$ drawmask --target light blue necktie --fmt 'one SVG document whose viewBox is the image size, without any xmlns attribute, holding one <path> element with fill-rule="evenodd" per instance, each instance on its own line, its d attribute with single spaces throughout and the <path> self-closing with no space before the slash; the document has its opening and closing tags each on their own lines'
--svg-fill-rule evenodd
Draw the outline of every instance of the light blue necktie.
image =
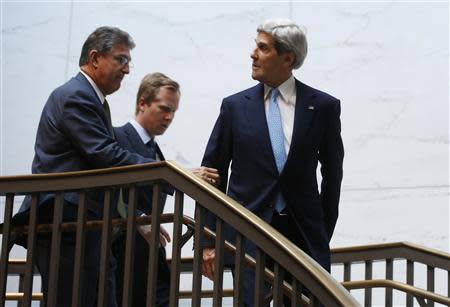
<svg viewBox="0 0 450 307">
<path fill-rule="evenodd" d="M 267 119 L 270 137 L 273 151 L 277 168 L 279 173 L 281 173 L 283 169 L 284 165 L 286 161 L 286 153 L 284 145 L 284 136 L 280 111 L 277 101 L 279 94 L 279 90 L 276 88 L 272 88 Z M 276 197 L 276 201 L 275 206 L 277 212 L 281 212 L 285 207 L 285 203 L 281 194 L 281 192 L 279 192 Z"/>
</svg>

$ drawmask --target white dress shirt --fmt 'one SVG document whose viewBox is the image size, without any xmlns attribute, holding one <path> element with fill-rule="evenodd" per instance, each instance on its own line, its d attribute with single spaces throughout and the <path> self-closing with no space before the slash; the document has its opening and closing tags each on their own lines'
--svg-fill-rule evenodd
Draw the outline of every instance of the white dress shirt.
<svg viewBox="0 0 450 307">
<path fill-rule="evenodd" d="M 281 84 L 278 88 L 280 94 L 277 99 L 277 102 L 279 106 L 281 117 L 284 136 L 284 143 L 286 155 L 288 155 L 292 137 L 294 121 L 295 114 L 296 96 L 297 95 L 296 91 L 295 80 L 292 74 L 291 77 Z M 264 101 L 266 116 L 267 116 L 269 107 L 271 87 L 264 85 Z"/>
<path fill-rule="evenodd" d="M 105 97 L 94 81 L 93 81 L 89 75 L 84 72 L 85 71 L 80 70 L 80 71 L 87 79 L 89 83 L 90 83 L 98 97 L 101 103 L 103 104 L 105 100 Z"/>
<path fill-rule="evenodd" d="M 129 122 L 134 128 L 140 137 L 143 143 L 146 144 L 152 139 L 156 142 L 155 139 L 155 137 L 153 137 L 138 123 L 135 119 L 131 119 Z M 160 158 L 157 152 L 156 153 L 156 160 L 160 161 L 161 157 Z"/>
</svg>

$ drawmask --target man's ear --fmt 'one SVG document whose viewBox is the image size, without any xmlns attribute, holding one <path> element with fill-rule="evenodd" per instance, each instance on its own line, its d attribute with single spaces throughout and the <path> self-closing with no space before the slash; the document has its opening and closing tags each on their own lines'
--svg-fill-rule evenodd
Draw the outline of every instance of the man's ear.
<svg viewBox="0 0 450 307">
<path fill-rule="evenodd" d="M 145 102 L 144 98 L 142 97 L 140 97 L 138 101 L 138 107 L 139 111 L 143 111 L 142 112 L 145 110 L 145 106 L 148 106 L 149 104 Z"/>
<path fill-rule="evenodd" d="M 91 63 L 94 68 L 97 68 L 98 66 L 98 58 L 100 54 L 99 53 L 97 50 L 91 50 L 89 53 L 89 63 Z"/>
<path fill-rule="evenodd" d="M 294 66 L 295 56 L 293 52 L 287 52 L 285 55 L 285 62 L 291 69 Z"/>
</svg>

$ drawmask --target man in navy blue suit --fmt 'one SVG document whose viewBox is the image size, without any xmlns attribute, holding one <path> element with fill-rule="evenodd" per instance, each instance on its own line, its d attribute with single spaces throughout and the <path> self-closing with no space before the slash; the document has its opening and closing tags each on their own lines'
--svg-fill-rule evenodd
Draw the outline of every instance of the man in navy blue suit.
<svg viewBox="0 0 450 307">
<path fill-rule="evenodd" d="M 307 44 L 305 35 L 298 25 L 288 20 L 271 20 L 263 23 L 257 28 L 256 46 L 251 55 L 252 63 L 252 78 L 260 82 L 255 86 L 223 99 L 220 112 L 206 148 L 202 165 L 217 168 L 221 179 L 220 189 L 275 228 L 308 254 L 326 269 L 330 271 L 330 256 L 329 243 L 337 221 L 344 151 L 341 138 L 340 111 L 339 100 L 323 92 L 308 86 L 294 78 L 292 71 L 302 65 L 307 53 Z M 203 275 L 213 279 L 215 254 L 213 242 L 205 240 L 203 252 Z M 254 272 L 246 269 L 244 285 L 245 306 L 253 306 L 254 294 Z M 208 212 L 206 219 L 206 226 L 215 230 L 215 216 Z M 320 162 L 322 178 L 320 194 L 316 176 L 317 163 Z M 256 247 L 247 241 L 245 250 L 255 256 Z M 226 231 L 225 239 L 233 241 L 235 232 L 229 227 Z M 231 162 L 231 173 L 228 181 L 228 170 Z M 232 260 L 226 259 L 227 264 L 232 265 Z"/>
<path fill-rule="evenodd" d="M 53 91 L 47 101 L 42 112 L 36 137 L 34 158 L 32 166 L 32 174 L 77 171 L 152 162 L 156 161 L 126 150 L 119 146 L 114 137 L 108 103 L 104 98 L 119 89 L 123 78 L 129 73 L 130 51 L 135 45 L 128 33 L 113 27 L 100 27 L 90 34 L 83 46 L 79 60 L 80 72 L 67 82 Z M 100 233 L 96 231 L 89 231 L 86 236 L 82 296 L 81 306 L 96 306 L 99 265 Z M 72 295 L 75 237 L 74 233 L 63 233 L 61 240 L 61 258 L 59 266 L 59 279 L 56 306 L 71 306 Z M 51 237 L 40 235 L 36 243 L 35 263 L 42 277 L 44 299 L 47 299 L 50 259 Z M 41 193 L 38 202 L 38 223 L 51 222 L 55 194 Z M 102 218 L 103 194 L 97 191 L 87 194 L 87 219 L 97 219 Z M 73 221 L 77 218 L 78 193 L 64 193 L 63 221 Z M 31 204 L 30 197 L 26 197 L 18 213 L 14 218 L 15 223 L 27 223 Z M 109 306 L 115 306 L 114 278 L 110 276 Z"/>
<path fill-rule="evenodd" d="M 131 120 L 123 126 L 114 129 L 117 142 L 125 149 L 156 160 L 164 160 L 164 156 L 155 140 L 156 136 L 162 135 L 170 125 L 179 106 L 180 94 L 180 88 L 178 83 L 161 73 L 153 73 L 145 76 L 142 80 L 137 94 L 136 101 L 135 119 Z M 133 296 L 132 307 L 146 306 L 148 262 L 150 237 L 150 226 L 140 226 L 137 231 L 142 235 L 136 236 L 134 253 Z M 170 273 L 166 258 L 165 246 L 170 240 L 170 236 L 161 224 L 160 229 L 160 242 L 158 258 L 157 286 L 156 307 L 169 306 Z M 117 261 L 116 279 L 117 291 L 117 303 L 122 301 L 123 282 L 125 255 L 125 235 L 123 232 L 114 242 L 113 251 Z M 152 207 L 152 186 L 148 186 L 139 189 L 137 203 L 139 214 L 150 215 Z M 193 169 L 193 173 L 206 180 L 213 180 L 218 179 L 217 170 L 203 167 Z M 165 193 L 162 193 L 162 209 L 163 211 L 167 193 L 171 189 L 166 189 Z M 120 212 L 124 217 L 128 212 Z"/>
</svg>

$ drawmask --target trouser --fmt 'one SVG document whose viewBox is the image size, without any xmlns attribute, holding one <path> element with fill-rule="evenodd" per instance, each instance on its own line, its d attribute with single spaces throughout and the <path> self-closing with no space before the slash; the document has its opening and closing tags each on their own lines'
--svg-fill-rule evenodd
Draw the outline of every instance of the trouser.
<svg viewBox="0 0 450 307">
<path fill-rule="evenodd" d="M 102 234 L 100 230 L 86 230 L 83 263 L 81 270 L 81 288 L 74 291 L 81 291 L 81 306 L 86 307 L 97 307 L 100 260 L 100 254 Z M 56 305 L 50 307 L 64 307 L 71 306 L 72 296 L 75 259 L 76 232 L 61 232 L 59 270 L 56 294 Z M 36 242 L 36 251 L 34 260 L 42 279 L 42 287 L 44 296 L 44 300 L 47 300 L 49 286 L 49 275 L 50 267 L 55 265 L 49 261 L 51 253 L 51 234 L 46 233 L 42 233 L 38 235 Z M 108 251 L 109 255 L 108 263 L 109 269 L 109 273 L 107 277 L 107 283 L 108 291 L 105 299 L 108 307 L 117 307 L 115 299 L 115 279 L 114 275 L 115 267 L 115 261 L 112 257 L 110 251 Z M 39 223 L 51 223 L 53 214 L 53 202 L 49 200 L 49 203 L 42 204 L 39 209 Z M 66 201 L 64 204 L 64 222 L 73 222 L 77 216 L 78 206 Z M 89 220 L 95 220 L 100 218 L 95 214 L 87 209 L 85 217 Z"/>
<path fill-rule="evenodd" d="M 254 307 L 254 297 L 255 293 L 254 289 L 255 283 L 255 270 L 245 265 L 244 270 L 244 281 L 243 285 L 244 301 L 244 307 Z M 292 218 L 289 217 L 289 215 L 279 215 L 278 213 L 274 213 L 274 215 L 272 219 L 271 226 L 276 229 L 282 234 L 286 236 L 289 234 L 296 233 L 296 228 L 295 223 Z M 263 288 L 263 297 L 268 298 L 270 295 L 270 291 L 271 287 L 269 283 L 265 282 Z M 272 258 L 266 255 L 266 267 L 272 270 L 274 262 Z M 289 297 L 283 295 L 283 302 L 284 306 L 291 306 L 291 301 Z M 285 270 L 284 273 L 284 277 L 286 281 L 290 282 L 292 278 L 291 274 Z M 301 247 L 303 246 L 301 238 L 297 238 L 293 243 Z M 232 273 L 234 277 L 234 269 L 232 269 Z M 265 305 L 269 307 L 269 304 Z M 252 255 L 253 257 L 256 255 Z"/>
<path fill-rule="evenodd" d="M 122 232 L 113 243 L 113 253 L 117 263 L 116 278 L 116 296 L 117 302 L 120 306 L 122 302 L 123 286 L 132 287 L 133 295 L 131 307 L 146 307 L 147 291 L 148 267 L 150 249 L 148 242 L 138 233 L 136 232 L 134 249 L 133 253 L 134 257 L 134 268 L 133 272 L 132 285 L 123 285 L 125 259 L 126 237 L 126 232 Z M 170 273 L 166 258 L 166 253 L 164 248 L 160 247 L 158 255 L 158 266 L 156 286 L 156 296 L 155 307 L 164 307 L 169 306 L 170 278 Z"/>
<path fill-rule="evenodd" d="M 97 300 L 99 273 L 100 245 L 101 231 L 88 231 L 86 234 L 84 262 L 82 269 L 82 287 L 77 291 L 81 291 L 81 306 L 90 307 L 97 306 Z M 72 298 L 73 283 L 75 256 L 75 233 L 62 233 L 61 238 L 61 243 L 59 267 L 58 282 L 56 293 L 56 303 L 55 307 L 64 307 L 71 306 Z M 50 263 L 51 243 L 51 237 L 43 238 L 37 238 L 35 257 L 35 263 L 38 269 L 42 279 L 42 288 L 44 296 L 44 300 L 47 301 L 49 275 L 50 267 L 55 264 Z M 115 296 L 115 282 L 114 278 L 115 262 L 114 258 L 109 257 L 109 269 L 110 273 L 108 277 L 108 307 L 116 307 Z"/>
</svg>

